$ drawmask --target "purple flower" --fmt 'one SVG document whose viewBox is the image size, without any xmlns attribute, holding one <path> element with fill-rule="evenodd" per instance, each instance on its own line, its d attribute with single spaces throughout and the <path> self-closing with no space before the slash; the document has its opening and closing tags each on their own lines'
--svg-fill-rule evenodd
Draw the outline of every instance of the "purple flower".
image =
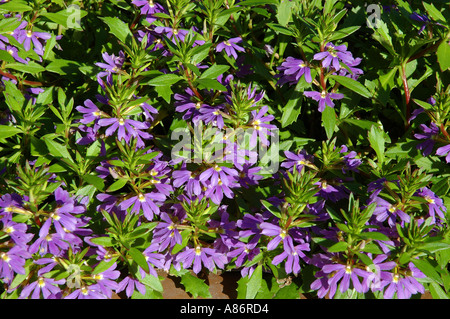
<svg viewBox="0 0 450 319">
<path fill-rule="evenodd" d="M 105 71 L 99 72 L 97 76 L 98 82 L 103 89 L 105 84 L 102 78 L 106 75 L 106 82 L 110 87 L 113 83 L 112 73 L 119 73 L 125 60 L 125 55 L 121 50 L 118 57 L 113 54 L 109 55 L 109 54 L 105 52 L 101 55 L 106 63 L 101 62 L 95 63 L 98 67 L 105 69 Z"/>
<path fill-rule="evenodd" d="M 142 131 L 148 129 L 150 125 L 135 120 L 120 118 L 107 118 L 105 119 L 100 119 L 97 124 L 103 127 L 104 126 L 110 126 L 106 129 L 105 134 L 106 136 L 110 136 L 117 131 L 117 136 L 119 140 L 124 140 L 128 143 L 130 142 L 131 136 L 139 140 L 141 138 L 145 139 L 149 139 L 152 137 L 149 133 Z M 143 143 L 141 143 L 136 146 L 139 147 L 144 147 Z"/>
<path fill-rule="evenodd" d="M 10 236 L 10 237 L 16 245 L 23 247 L 25 247 L 28 242 L 32 239 L 34 235 L 33 234 L 27 233 L 28 227 L 26 224 L 21 223 L 17 223 L 11 220 L 7 220 L 5 217 L 5 220 L 2 220 L 3 224 L 3 228 L 2 229 L 3 233 Z"/>
<path fill-rule="evenodd" d="M 44 299 L 48 299 L 52 296 L 55 296 L 61 293 L 61 288 L 57 285 L 61 285 L 65 283 L 65 279 L 57 280 L 51 278 L 39 277 L 37 281 L 33 282 L 25 287 L 20 294 L 19 299 L 27 299 L 31 295 L 31 299 L 40 299 L 41 292 Z"/>
<path fill-rule="evenodd" d="M 51 34 L 50 34 L 46 32 L 34 32 L 31 30 L 22 30 L 18 32 L 17 40 L 24 45 L 24 49 L 28 52 L 31 48 L 31 44 L 33 44 L 35 52 L 40 55 L 42 56 L 44 53 L 44 47 L 42 43 L 41 44 L 40 39 L 44 40 L 44 45 L 46 41 L 47 40 L 51 38 Z"/>
<path fill-rule="evenodd" d="M 416 12 L 413 12 L 410 16 L 411 19 L 422 23 L 421 27 L 418 33 L 421 34 L 426 27 L 431 21 L 426 15 L 421 15 Z"/>
<path fill-rule="evenodd" d="M 277 265 L 286 259 L 285 266 L 285 270 L 287 274 L 292 273 L 295 275 L 299 273 L 301 268 L 300 263 L 300 258 L 308 260 L 306 256 L 302 251 L 310 251 L 309 244 L 305 243 L 293 247 L 293 249 L 284 250 L 282 253 L 274 257 L 272 261 L 272 265 Z"/>
<path fill-rule="evenodd" d="M 236 38 L 231 38 L 220 43 L 216 46 L 216 51 L 219 52 L 225 50 L 226 54 L 231 57 L 232 56 L 236 59 L 238 58 L 237 53 L 236 51 L 245 52 L 244 48 L 236 44 L 242 42 L 242 39 L 239 37 L 234 37 Z"/>
<path fill-rule="evenodd" d="M 258 174 L 258 173 L 261 169 L 261 167 L 254 167 L 253 168 L 251 164 L 245 163 L 240 169 L 239 176 L 238 174 L 240 187 L 249 188 L 249 186 L 253 186 L 258 185 L 258 181 L 264 178 L 263 177 L 263 176 Z"/>
<path fill-rule="evenodd" d="M 260 249 L 257 245 L 259 240 L 255 240 L 253 239 L 247 243 L 241 242 L 240 241 L 236 242 L 233 248 L 236 248 L 227 253 L 227 257 L 232 258 L 238 257 L 236 258 L 235 264 L 237 267 L 241 267 L 246 260 L 252 261 L 251 260 L 260 253 Z M 257 239 L 259 238 L 254 237 Z"/>
<path fill-rule="evenodd" d="M 126 294 L 129 299 L 133 294 L 136 288 L 142 295 L 145 295 L 146 291 L 146 289 L 145 285 L 141 283 L 138 279 L 127 276 L 119 283 L 117 288 L 116 291 L 118 293 L 124 290 Z"/>
<path fill-rule="evenodd" d="M 391 273 L 387 270 L 391 270 L 397 266 L 396 261 L 385 261 L 389 257 L 385 254 L 381 254 L 372 259 L 373 264 L 366 266 L 366 272 L 369 274 L 363 280 L 362 286 L 366 289 L 364 292 L 367 292 L 369 288 L 373 291 L 381 290 L 390 283 L 392 278 Z"/>
<path fill-rule="evenodd" d="M 352 54 L 348 51 L 346 46 L 342 45 L 336 46 L 331 43 L 327 43 L 325 47 L 325 51 L 318 53 L 313 56 L 314 60 L 321 60 L 323 68 L 332 67 L 335 71 L 339 71 L 341 69 L 340 62 L 342 62 L 345 64 L 349 64 L 355 63 Z"/>
<path fill-rule="evenodd" d="M 161 220 L 155 228 L 153 234 L 152 243 L 159 243 L 159 251 L 164 251 L 167 247 L 171 248 L 178 244 L 182 244 L 182 238 L 180 233 L 178 229 L 179 222 L 180 222 L 176 216 L 170 216 L 166 212 L 161 212 L 160 217 Z"/>
<path fill-rule="evenodd" d="M 268 123 L 274 119 L 274 115 L 267 115 L 268 110 L 268 106 L 263 106 L 258 112 L 255 110 L 251 112 L 252 118 L 249 123 L 253 128 L 252 135 L 250 139 L 250 147 L 252 148 L 257 145 L 257 138 L 258 136 L 263 145 L 267 146 L 271 145 L 267 137 L 271 135 L 271 131 L 277 128 L 275 125 Z"/>
<path fill-rule="evenodd" d="M 183 116 L 183 120 L 188 120 L 192 119 L 194 122 L 198 121 L 198 116 L 201 116 L 200 110 L 203 106 L 208 106 L 201 101 L 198 101 L 193 91 L 189 88 L 185 89 L 185 94 L 175 93 L 174 96 L 175 103 L 174 101 L 175 110 L 180 113 L 187 112 Z"/>
<path fill-rule="evenodd" d="M 79 214 L 84 212 L 85 210 L 84 206 L 76 204 L 75 200 L 71 198 L 68 192 L 59 187 L 54 193 L 57 206 L 56 210 L 50 213 L 48 218 L 41 227 L 38 235 L 42 238 L 49 234 L 50 226 L 53 225 L 56 231 L 63 240 L 68 232 L 72 232 L 76 230 L 78 221 L 76 217 L 71 214 Z"/>
<path fill-rule="evenodd" d="M 345 96 L 344 95 L 340 93 L 329 93 L 325 90 L 321 92 L 313 91 L 306 91 L 305 90 L 304 95 L 313 99 L 314 100 L 319 102 L 319 109 L 318 107 L 319 112 L 323 112 L 324 111 L 326 106 L 333 107 L 335 105 L 332 100 L 335 99 L 341 99 Z"/>
<path fill-rule="evenodd" d="M 336 202 L 340 200 L 348 197 L 349 190 L 343 185 L 342 185 L 341 181 L 335 180 L 331 181 L 334 183 L 330 184 L 328 180 L 323 180 L 316 183 L 314 184 L 318 186 L 319 186 L 319 190 L 316 195 L 317 196 L 321 197 L 326 200 L 330 200 L 334 202 Z"/>
<path fill-rule="evenodd" d="M 3 252 L 5 251 L 0 252 L 0 278 L 6 282 L 10 283 L 13 279 L 15 275 L 14 273 L 25 275 L 25 271 L 24 267 L 25 265 L 26 259 L 31 258 L 31 254 L 27 250 L 22 247 L 18 246 L 14 246 L 7 252 Z"/>
<path fill-rule="evenodd" d="M 417 148 L 421 150 L 423 155 L 426 156 L 430 155 L 432 152 L 435 142 L 434 138 L 438 135 L 440 131 L 436 124 L 432 121 L 429 128 L 425 124 L 421 124 L 420 127 L 423 133 L 418 133 L 414 134 L 414 137 L 421 140 L 425 140 L 423 142 L 417 145 Z"/>
<path fill-rule="evenodd" d="M 123 201 L 119 205 L 120 208 L 125 210 L 132 206 L 131 213 L 139 214 L 142 209 L 144 215 L 149 221 L 153 221 L 154 214 L 159 215 L 160 210 L 157 204 L 163 202 L 167 197 L 163 194 L 155 192 L 151 192 L 144 194 L 140 193 L 137 195 Z"/>
<path fill-rule="evenodd" d="M 280 242 L 283 242 L 284 249 L 289 251 L 289 248 L 292 252 L 293 244 L 293 240 L 286 229 L 283 229 L 279 226 L 268 222 L 264 222 L 260 224 L 261 231 L 262 229 L 261 234 L 271 237 L 274 236 L 267 245 L 267 250 L 274 250 L 278 246 Z"/>
<path fill-rule="evenodd" d="M 397 216 L 404 222 L 410 222 L 410 216 L 399 209 L 394 205 L 383 199 L 377 196 L 373 200 L 377 205 L 375 209 L 373 214 L 376 218 L 376 220 L 382 222 L 388 220 L 389 227 L 395 227 Z"/>
<path fill-rule="evenodd" d="M 190 31 L 176 28 L 158 26 L 154 28 L 154 31 L 159 34 L 165 34 L 167 37 L 173 41 L 176 39 L 181 41 L 185 41 L 184 40 L 186 36 L 189 32 Z"/>
<path fill-rule="evenodd" d="M 323 273 L 327 274 L 331 274 L 328 280 L 329 287 L 329 297 L 333 298 L 337 290 L 338 283 L 340 282 L 339 287 L 340 292 L 343 293 L 350 288 L 350 283 L 352 283 L 354 288 L 357 292 L 363 293 L 365 289 L 360 281 L 358 276 L 365 278 L 368 275 L 366 271 L 349 265 L 341 264 L 327 264 L 322 267 Z"/>
<path fill-rule="evenodd" d="M 116 270 L 117 265 L 115 262 L 110 268 L 100 273 L 92 275 L 92 278 L 96 281 L 99 288 L 102 293 L 103 294 L 109 298 L 113 297 L 112 296 L 112 292 L 118 288 L 118 284 L 115 280 L 120 277 L 120 271 Z"/>
<path fill-rule="evenodd" d="M 397 299 L 409 299 L 413 295 L 419 293 L 424 294 L 425 290 L 422 284 L 418 282 L 416 278 L 425 278 L 425 275 L 419 270 L 410 262 L 409 267 L 411 275 L 404 275 L 397 273 L 391 273 L 391 282 L 386 289 L 383 295 L 384 299 L 392 299 L 396 293 Z"/>
<path fill-rule="evenodd" d="M 357 154 L 355 151 L 352 151 L 345 155 L 344 154 L 343 160 L 345 165 L 346 166 L 342 168 L 342 172 L 345 174 L 349 171 L 359 172 L 358 167 L 362 164 L 362 160 L 356 158 Z M 344 153 L 348 151 L 348 149 L 346 145 L 342 145 L 340 153 Z"/>
<path fill-rule="evenodd" d="M 219 268 L 223 269 L 227 259 L 225 255 L 220 253 L 217 253 L 214 249 L 201 247 L 202 246 L 198 245 L 194 248 L 188 247 L 182 252 L 177 255 L 176 260 L 182 263 L 184 268 L 188 269 L 192 264 L 194 273 L 198 274 L 202 268 L 202 264 L 212 272 L 216 266 Z"/>
<path fill-rule="evenodd" d="M 307 83 L 312 83 L 311 71 L 307 64 L 302 60 L 291 57 L 287 57 L 285 61 L 277 69 L 282 72 L 287 79 L 280 81 L 285 82 L 293 82 L 294 78 L 297 83 L 303 75 Z"/>
<path fill-rule="evenodd" d="M 150 275 L 152 275 L 157 278 L 158 278 L 158 274 L 154 268 L 154 266 L 158 268 L 163 268 L 164 266 L 164 261 L 165 257 L 164 255 L 157 252 L 159 249 L 159 244 L 155 243 L 153 243 L 143 251 L 143 255 L 145 256 L 149 269 Z M 140 267 L 141 275 L 143 278 L 147 275 L 146 274 Z"/>
<path fill-rule="evenodd" d="M 160 4 L 156 2 L 156 3 L 152 0 L 133 0 L 132 3 L 138 7 L 140 7 L 140 11 L 142 15 L 152 15 L 155 13 L 160 12 L 164 12 L 164 7 Z"/>
<path fill-rule="evenodd" d="M 436 150 L 436 155 L 437 155 L 441 156 L 446 155 L 446 159 L 445 157 L 446 163 L 449 163 L 450 161 L 450 144 L 447 144 L 447 145 L 440 147 Z"/>
<path fill-rule="evenodd" d="M 101 292 L 101 287 L 97 284 L 92 284 L 94 285 L 79 287 L 81 288 L 77 289 L 65 297 L 65 299 L 108 299 L 108 297 Z"/>
<path fill-rule="evenodd" d="M 49 234 L 38 238 L 31 244 L 29 248 L 29 252 L 33 254 L 38 252 L 42 256 L 48 253 L 56 256 L 60 256 L 64 254 L 68 249 L 70 245 L 66 240 L 63 240 L 59 234 L 55 233 L 56 234 Z"/>
<path fill-rule="evenodd" d="M 444 222 L 445 220 L 445 216 L 446 208 L 442 199 L 437 196 L 436 195 L 436 194 L 429 189 L 425 187 L 419 190 L 419 191 L 414 195 L 422 197 L 427 201 L 427 205 L 429 209 L 429 216 L 432 217 L 432 222 L 435 223 L 436 221 L 436 216 L 439 216 Z"/>
<path fill-rule="evenodd" d="M 185 185 L 185 190 L 189 196 L 199 196 L 202 191 L 202 186 L 198 175 L 186 169 L 185 165 L 179 170 L 173 171 L 172 175 L 173 183 L 174 188 L 178 188 Z"/>
<path fill-rule="evenodd" d="M 289 151 L 285 151 L 284 153 L 287 158 L 286 160 L 281 163 L 281 167 L 282 167 L 289 169 L 292 173 L 294 166 L 299 173 L 303 168 L 305 164 L 306 165 L 307 165 L 313 162 L 314 158 L 314 156 L 308 155 L 305 150 L 300 150 L 297 155 Z"/>
<path fill-rule="evenodd" d="M 8 52 L 16 61 L 26 64 L 28 64 L 29 63 L 18 55 L 18 49 L 12 46 L 8 45 L 9 46 L 6 46 L 4 50 Z"/>
</svg>

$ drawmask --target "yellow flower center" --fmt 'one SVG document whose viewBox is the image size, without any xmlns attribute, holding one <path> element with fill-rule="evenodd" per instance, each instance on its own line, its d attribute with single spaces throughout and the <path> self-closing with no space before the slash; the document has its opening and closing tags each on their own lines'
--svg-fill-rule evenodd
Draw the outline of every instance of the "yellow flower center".
<svg viewBox="0 0 450 319">
<path fill-rule="evenodd" d="M 39 287 L 44 287 L 45 285 L 44 279 L 43 277 L 39 277 L 38 282 Z"/>
<path fill-rule="evenodd" d="M 28 30 L 26 34 L 27 37 L 31 38 L 32 36 L 32 31 L 30 30 Z"/>
<path fill-rule="evenodd" d="M 8 263 L 11 259 L 6 253 L 2 252 L 1 254 L 0 252 L 0 255 L 3 260 Z"/>
<path fill-rule="evenodd" d="M 198 256 L 202 255 L 201 254 L 201 246 L 196 246 L 195 250 L 195 254 Z"/>
<path fill-rule="evenodd" d="M 227 40 L 223 42 L 225 43 L 224 44 L 228 46 L 231 46 L 231 43 Z"/>
<path fill-rule="evenodd" d="M 280 236 L 283 240 L 285 238 L 287 234 L 286 230 L 283 229 L 282 231 L 281 229 Z"/>
<path fill-rule="evenodd" d="M 426 201 L 431 204 L 435 204 L 435 200 L 432 198 L 428 196 L 425 196 Z"/>
<path fill-rule="evenodd" d="M 141 202 L 145 202 L 146 200 L 144 195 L 143 194 L 139 194 L 138 196 L 138 200 Z"/>
<path fill-rule="evenodd" d="M 351 274 L 352 272 L 352 267 L 349 265 L 347 265 L 345 270 L 346 274 Z"/>
<path fill-rule="evenodd" d="M 8 234 L 10 234 L 14 232 L 16 230 L 12 227 L 14 226 L 10 226 L 4 229 L 4 231 Z"/>
<path fill-rule="evenodd" d="M 125 119 L 121 118 L 119 120 L 119 125 L 123 126 L 124 124 L 124 120 Z"/>
</svg>

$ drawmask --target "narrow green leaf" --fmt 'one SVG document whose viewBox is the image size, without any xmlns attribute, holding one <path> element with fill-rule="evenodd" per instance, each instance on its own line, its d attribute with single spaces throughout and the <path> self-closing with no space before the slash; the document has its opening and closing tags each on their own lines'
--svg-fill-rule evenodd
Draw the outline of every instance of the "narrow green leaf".
<svg viewBox="0 0 450 319">
<path fill-rule="evenodd" d="M 437 54 L 437 58 L 441 69 L 441 71 L 445 71 L 449 69 L 450 67 L 450 45 L 447 40 L 444 40 L 439 46 L 436 53 Z"/>
<path fill-rule="evenodd" d="M 114 182 L 114 183 L 110 185 L 106 191 L 107 192 L 112 192 L 116 191 L 120 189 L 127 184 L 127 179 L 119 179 Z"/>
<path fill-rule="evenodd" d="M 22 132 L 21 130 L 13 126 L 1 125 L 0 126 L 0 139 L 4 139 L 15 135 Z"/>
<path fill-rule="evenodd" d="M 227 65 L 219 65 L 215 64 L 210 67 L 204 72 L 202 74 L 200 77 L 200 79 L 210 78 L 211 79 L 215 79 L 220 75 L 225 73 L 229 68 L 229 66 Z"/>
<path fill-rule="evenodd" d="M 377 155 L 378 160 L 381 164 L 384 162 L 385 154 L 384 155 L 385 147 L 385 143 L 384 132 L 377 126 L 373 125 L 370 130 L 368 134 L 368 138 L 371 146 L 375 151 Z"/>
<path fill-rule="evenodd" d="M 128 251 L 134 262 L 135 262 L 147 273 L 149 273 L 149 267 L 145 257 L 142 253 L 142 252 L 137 249 L 133 247 L 131 247 Z"/>
<path fill-rule="evenodd" d="M 336 116 L 334 108 L 328 106 L 327 105 L 322 113 L 322 126 L 324 127 L 328 139 L 331 139 L 334 133 L 334 131 L 336 123 Z"/>
<path fill-rule="evenodd" d="M 34 9 L 28 5 L 26 1 L 20 0 L 11 0 L 11 1 L 4 3 L 0 5 L 0 11 L 15 12 L 24 12 L 31 11 Z"/>
<path fill-rule="evenodd" d="M 281 211 L 275 206 L 269 202 L 265 200 L 261 200 L 261 202 L 267 210 L 273 214 L 275 216 L 279 218 L 281 218 Z"/>
<path fill-rule="evenodd" d="M 148 81 L 147 84 L 153 86 L 162 86 L 164 87 L 172 85 L 176 83 L 182 79 L 183 78 L 178 75 L 174 74 L 165 74 L 156 77 Z"/>
<path fill-rule="evenodd" d="M 246 299 L 254 299 L 258 292 L 262 284 L 262 279 L 263 281 L 262 274 L 262 265 L 258 265 L 256 269 L 253 272 L 249 280 L 248 280 L 246 292 Z"/>
<path fill-rule="evenodd" d="M 96 237 L 91 239 L 90 240 L 90 241 L 97 245 L 100 245 L 106 247 L 110 247 L 114 245 L 111 237 Z"/>
<path fill-rule="evenodd" d="M 371 94 L 367 88 L 359 82 L 351 78 L 344 76 L 334 75 L 330 75 L 330 78 L 334 79 L 337 82 L 349 89 L 362 96 L 367 98 L 371 98 Z"/>
<path fill-rule="evenodd" d="M 45 69 L 45 68 L 39 64 L 33 61 L 29 61 L 28 64 L 16 63 L 12 63 L 6 64 L 5 68 L 8 68 L 27 73 L 34 74 L 40 73 L 46 70 Z"/>
</svg>

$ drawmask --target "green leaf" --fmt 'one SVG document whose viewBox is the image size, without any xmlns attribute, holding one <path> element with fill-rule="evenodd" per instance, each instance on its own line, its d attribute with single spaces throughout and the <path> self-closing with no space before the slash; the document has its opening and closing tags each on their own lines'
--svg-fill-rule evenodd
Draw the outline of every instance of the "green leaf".
<svg viewBox="0 0 450 319">
<path fill-rule="evenodd" d="M 107 270 L 117 261 L 118 257 L 114 257 L 107 261 L 108 260 L 102 260 L 95 268 L 92 273 L 93 275 L 98 274 Z"/>
<path fill-rule="evenodd" d="M 13 127 L 15 126 L 0 125 L 0 139 L 4 139 L 15 135 L 22 132 L 19 128 Z"/>
<path fill-rule="evenodd" d="M 20 0 L 11 0 L 11 1 L 4 3 L 0 5 L 0 11 L 15 12 L 24 12 L 31 11 L 34 9 L 28 5 L 26 1 Z"/>
<path fill-rule="evenodd" d="M 219 65 L 215 64 L 210 67 L 204 72 L 202 74 L 200 77 L 200 79 L 208 78 L 215 79 L 220 75 L 225 73 L 229 68 L 229 66 L 227 65 Z"/>
<path fill-rule="evenodd" d="M 446 20 L 442 13 L 431 3 L 430 4 L 425 2 L 423 2 L 423 5 L 429 16 L 430 17 L 435 21 L 438 22 L 446 23 Z"/>
<path fill-rule="evenodd" d="M 363 85 L 357 81 L 351 78 L 344 76 L 334 75 L 330 75 L 330 78 L 334 79 L 337 82 L 349 89 L 362 96 L 367 98 L 371 98 L 371 94 L 367 88 Z"/>
<path fill-rule="evenodd" d="M 436 53 L 437 54 L 437 58 L 440 66 L 441 71 L 445 71 L 449 69 L 450 67 L 450 45 L 447 40 L 444 40 L 439 46 Z"/>
<path fill-rule="evenodd" d="M 379 163 L 381 164 L 384 162 L 385 154 L 384 155 L 385 147 L 385 139 L 383 130 L 381 129 L 377 126 L 373 125 L 370 130 L 368 134 L 368 138 L 371 146 L 375 151 L 376 152 Z"/>
<path fill-rule="evenodd" d="M 78 74 L 80 73 L 80 66 L 81 66 L 78 62 L 69 60 L 61 59 L 55 59 L 50 63 L 46 66 L 46 70 L 50 72 L 56 73 L 61 75 Z"/>
<path fill-rule="evenodd" d="M 97 245 L 100 245 L 106 247 L 110 247 L 114 246 L 114 245 L 113 241 L 111 237 L 96 237 L 91 239 L 90 240 L 90 241 Z"/>
<path fill-rule="evenodd" d="M 130 40 L 134 37 L 133 36 L 129 28 L 128 24 L 127 24 L 116 17 L 100 17 L 109 27 L 112 34 L 123 43 L 128 44 Z"/>
<path fill-rule="evenodd" d="M 277 12 L 276 16 L 278 21 L 281 26 L 285 26 L 291 21 L 292 13 L 292 8 L 295 4 L 288 0 L 281 0 L 277 7 Z"/>
<path fill-rule="evenodd" d="M 29 61 L 28 64 L 16 63 L 10 63 L 5 66 L 5 68 L 8 68 L 27 73 L 34 74 L 40 73 L 46 70 L 45 69 L 45 68 L 39 64 L 33 61 Z"/>
<path fill-rule="evenodd" d="M 368 239 L 384 241 L 388 241 L 390 240 L 389 237 L 382 233 L 378 232 L 363 232 L 365 233 L 360 233 L 359 235 L 361 238 Z"/>
<path fill-rule="evenodd" d="M 444 291 L 440 285 L 435 282 L 431 282 L 429 286 L 429 290 L 431 294 L 434 299 L 450 299 L 446 292 Z"/>
<path fill-rule="evenodd" d="M 212 298 L 212 296 L 209 290 L 209 286 L 201 279 L 194 276 L 190 273 L 186 273 L 181 276 L 181 283 L 184 287 L 186 292 L 190 293 L 191 294 L 193 298 L 201 297 L 206 298 Z"/>
<path fill-rule="evenodd" d="M 227 88 L 214 79 L 198 79 L 195 81 L 199 84 L 200 88 L 204 88 L 209 89 L 221 91 L 227 91 Z"/>
<path fill-rule="evenodd" d="M 55 157 L 60 157 L 68 159 L 72 161 L 72 158 L 66 146 L 62 145 L 55 141 L 47 138 L 43 138 L 51 155 Z"/>
<path fill-rule="evenodd" d="M 152 275 L 146 275 L 144 278 L 140 278 L 140 282 L 141 282 L 150 287 L 152 289 L 161 292 L 163 291 L 163 287 L 160 279 Z M 140 274 L 138 275 L 140 276 Z"/>
<path fill-rule="evenodd" d="M 275 206 L 271 203 L 265 200 L 261 200 L 261 202 L 267 210 L 273 214 L 275 216 L 279 218 L 281 218 L 281 211 Z"/>
<path fill-rule="evenodd" d="M 145 257 L 140 250 L 137 249 L 133 247 L 131 247 L 128 251 L 129 255 L 132 257 L 133 261 L 137 263 L 146 273 L 149 273 L 149 267 Z"/>
<path fill-rule="evenodd" d="M 334 131 L 336 123 L 336 116 L 334 108 L 327 106 L 326 106 L 322 113 L 322 124 L 326 132 L 327 138 L 331 139 L 334 133 Z"/>
<path fill-rule="evenodd" d="M 246 292 L 246 299 L 254 299 L 258 292 L 262 284 L 262 279 L 263 281 L 262 274 L 262 265 L 258 265 L 256 269 L 253 272 L 249 280 L 248 280 Z"/>
<path fill-rule="evenodd" d="M 330 252 L 341 252 L 346 250 L 348 246 L 347 242 L 338 242 L 327 249 L 329 253 Z"/>
<path fill-rule="evenodd" d="M 170 86 L 183 79 L 179 75 L 173 74 L 165 74 L 156 77 L 148 81 L 147 84 L 153 86 L 157 87 L 160 86 L 165 87 Z"/>
<path fill-rule="evenodd" d="M 0 60 L 11 63 L 16 63 L 16 62 L 12 55 L 5 50 L 0 50 Z"/>
<path fill-rule="evenodd" d="M 116 191 L 120 189 L 127 184 L 127 179 L 119 179 L 114 182 L 114 183 L 110 185 L 106 191 L 107 192 L 112 192 Z"/>
<path fill-rule="evenodd" d="M 95 175 L 86 174 L 88 175 L 82 175 L 83 180 L 92 185 L 97 189 L 100 191 L 103 191 L 104 189 L 104 179 L 101 178 Z"/>
<path fill-rule="evenodd" d="M 429 278 L 442 285 L 443 284 L 441 276 L 438 273 L 435 269 L 427 260 L 423 259 L 412 259 L 413 264 L 420 270 Z"/>
</svg>

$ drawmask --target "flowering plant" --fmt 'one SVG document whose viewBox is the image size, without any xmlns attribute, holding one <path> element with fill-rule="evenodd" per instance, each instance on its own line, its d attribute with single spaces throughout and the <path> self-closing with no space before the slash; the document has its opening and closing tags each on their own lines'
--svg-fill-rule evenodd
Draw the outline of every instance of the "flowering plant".
<svg viewBox="0 0 450 319">
<path fill-rule="evenodd" d="M 374 5 L 375 17 L 363 1 L 247 0 L 88 1 L 0 0 L 0 297 L 6 299 L 106 299 L 118 295 L 124 298 L 163 298 L 163 273 L 180 278 L 182 287 L 194 297 L 212 297 L 200 274 L 238 272 L 237 298 L 350 298 L 407 299 L 429 294 L 433 298 L 450 298 L 449 268 L 450 138 L 449 128 L 450 6 L 423 1 L 391 1 L 392 5 Z"/>
</svg>

